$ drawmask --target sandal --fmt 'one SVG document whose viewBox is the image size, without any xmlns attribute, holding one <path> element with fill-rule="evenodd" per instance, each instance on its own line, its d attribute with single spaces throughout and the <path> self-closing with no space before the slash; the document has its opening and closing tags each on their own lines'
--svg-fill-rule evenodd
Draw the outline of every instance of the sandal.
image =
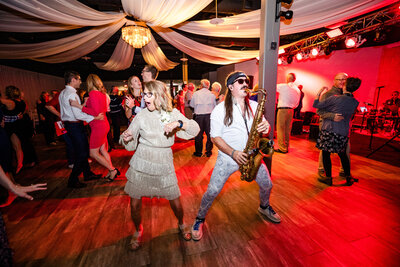
<svg viewBox="0 0 400 267">
<path fill-rule="evenodd" d="M 110 182 L 114 181 L 114 179 L 118 177 L 121 173 L 120 172 L 117 168 L 113 168 L 115 169 L 109 171 L 107 175 L 107 176 L 104 177 L 104 178 L 109 180 Z M 113 172 L 116 171 L 116 173 L 114 177 L 112 179 L 111 176 L 112 172 Z"/>
<path fill-rule="evenodd" d="M 129 244 L 129 248 L 131 251 L 135 251 L 139 249 L 141 245 L 142 241 L 143 231 L 143 227 L 140 231 L 136 231 L 132 237 L 130 242 Z"/>
<path fill-rule="evenodd" d="M 182 237 L 185 241 L 188 241 L 192 239 L 191 228 L 191 227 L 184 224 L 180 225 L 178 225 L 179 231 Z"/>
</svg>

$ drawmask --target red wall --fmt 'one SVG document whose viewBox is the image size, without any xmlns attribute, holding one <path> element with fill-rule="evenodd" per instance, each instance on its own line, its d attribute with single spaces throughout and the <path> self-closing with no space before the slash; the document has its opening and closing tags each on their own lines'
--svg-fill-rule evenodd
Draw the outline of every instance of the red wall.
<svg viewBox="0 0 400 267">
<path fill-rule="evenodd" d="M 303 84 L 303 90 L 305 93 L 305 97 L 303 101 L 303 111 L 315 111 L 312 107 L 312 103 L 316 93 L 322 86 L 332 87 L 335 74 L 339 72 L 345 72 L 351 76 L 355 76 L 362 79 L 362 84 L 359 90 L 355 93 L 355 97 L 360 101 L 360 106 L 365 106 L 364 102 L 375 104 L 376 92 L 376 87 L 383 85 L 386 87 L 382 89 L 380 96 L 379 105 L 385 100 L 391 96 L 391 90 L 400 89 L 400 80 L 398 76 L 400 67 L 400 42 L 391 45 L 363 48 L 334 51 L 331 55 L 301 61 L 293 60 L 292 64 L 284 66 L 282 65 L 278 66 L 278 83 L 284 82 L 286 74 L 293 71 L 297 76 L 296 84 Z"/>
</svg>

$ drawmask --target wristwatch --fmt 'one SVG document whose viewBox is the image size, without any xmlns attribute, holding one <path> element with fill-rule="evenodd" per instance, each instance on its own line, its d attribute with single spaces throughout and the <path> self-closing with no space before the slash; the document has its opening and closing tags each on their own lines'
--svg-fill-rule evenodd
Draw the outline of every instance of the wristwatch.
<svg viewBox="0 0 400 267">
<path fill-rule="evenodd" d="M 177 127 L 182 128 L 183 126 L 183 121 L 182 120 L 177 120 L 177 121 L 179 124 L 179 126 Z"/>
</svg>

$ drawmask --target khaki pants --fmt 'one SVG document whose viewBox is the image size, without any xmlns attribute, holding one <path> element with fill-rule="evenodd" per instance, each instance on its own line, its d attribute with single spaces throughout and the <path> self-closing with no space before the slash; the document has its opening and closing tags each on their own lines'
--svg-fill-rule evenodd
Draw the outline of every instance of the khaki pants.
<svg viewBox="0 0 400 267">
<path fill-rule="evenodd" d="M 280 151 L 286 152 L 288 151 L 290 135 L 292 126 L 292 122 L 294 110 L 292 109 L 278 109 L 277 116 L 277 133 L 278 147 Z"/>
</svg>

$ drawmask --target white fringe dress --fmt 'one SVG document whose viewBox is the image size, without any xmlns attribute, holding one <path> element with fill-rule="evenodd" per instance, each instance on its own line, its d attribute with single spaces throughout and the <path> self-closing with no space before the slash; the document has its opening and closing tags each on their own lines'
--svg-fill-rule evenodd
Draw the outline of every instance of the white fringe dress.
<svg viewBox="0 0 400 267">
<path fill-rule="evenodd" d="M 163 125 L 173 121 L 181 120 L 186 123 L 187 130 L 179 129 L 175 132 L 179 138 L 186 139 L 190 139 L 196 136 L 200 130 L 198 124 L 193 120 L 188 119 L 176 109 L 171 112 L 159 111 L 155 110 L 151 112 L 146 108 L 135 116 L 128 129 L 132 134 L 133 140 L 127 142 L 121 141 L 127 150 L 132 151 L 137 150 L 130 161 L 130 167 L 126 173 L 127 181 L 124 191 L 132 198 L 139 199 L 142 197 L 160 197 L 172 200 L 179 197 L 180 193 L 173 163 L 173 155 L 171 147 L 174 144 L 175 134 L 165 135 Z"/>
</svg>

